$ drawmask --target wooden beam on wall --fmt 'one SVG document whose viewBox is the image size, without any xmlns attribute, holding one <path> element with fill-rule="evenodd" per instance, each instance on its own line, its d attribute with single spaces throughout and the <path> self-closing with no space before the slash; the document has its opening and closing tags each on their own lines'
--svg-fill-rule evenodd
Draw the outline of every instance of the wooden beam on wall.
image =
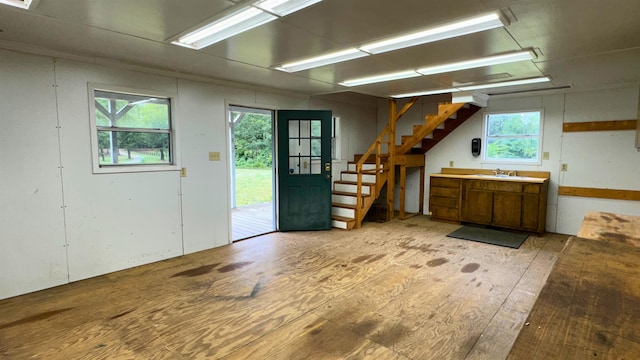
<svg viewBox="0 0 640 360">
<path fill-rule="evenodd" d="M 638 120 L 612 120 L 608 121 L 599 121 L 567 123 L 563 123 L 563 132 L 574 132 L 597 131 L 634 130 L 636 129 Z"/>
<path fill-rule="evenodd" d="M 640 201 L 640 191 L 630 190 L 613 189 L 591 188 L 579 187 L 559 186 L 558 195 L 565 196 L 587 197 L 594 198 L 608 199 L 623 200 Z"/>
</svg>

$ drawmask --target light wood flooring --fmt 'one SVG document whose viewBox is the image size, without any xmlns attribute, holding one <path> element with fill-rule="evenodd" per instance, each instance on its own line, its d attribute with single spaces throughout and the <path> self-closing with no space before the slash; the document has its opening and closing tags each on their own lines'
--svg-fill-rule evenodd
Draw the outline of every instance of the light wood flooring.
<svg viewBox="0 0 640 360">
<path fill-rule="evenodd" d="M 531 236 L 518 250 L 445 237 L 459 225 L 431 221 L 425 215 L 379 223 L 367 222 L 360 230 L 344 231 L 273 233 L 227 246 L 114 273 L 35 293 L 0 301 L 0 359 L 389 359 L 505 359 L 512 346 L 567 237 L 561 235 Z"/>
</svg>

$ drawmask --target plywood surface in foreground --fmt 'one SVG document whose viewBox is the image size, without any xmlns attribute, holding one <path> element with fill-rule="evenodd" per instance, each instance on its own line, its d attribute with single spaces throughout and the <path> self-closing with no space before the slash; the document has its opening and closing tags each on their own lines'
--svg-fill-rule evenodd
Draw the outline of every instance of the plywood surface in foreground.
<svg viewBox="0 0 640 360">
<path fill-rule="evenodd" d="M 365 223 L 362 229 L 348 232 L 340 230 L 318 232 L 274 233 L 227 246 L 107 275 L 35 293 L 0 301 L 0 358 L 87 359 L 344 359 L 500 359 L 506 357 L 566 239 L 561 235 L 531 236 L 518 250 L 445 237 L 459 225 L 431 222 L 426 216 L 416 216 L 404 221 L 396 220 L 385 223 Z"/>
</svg>

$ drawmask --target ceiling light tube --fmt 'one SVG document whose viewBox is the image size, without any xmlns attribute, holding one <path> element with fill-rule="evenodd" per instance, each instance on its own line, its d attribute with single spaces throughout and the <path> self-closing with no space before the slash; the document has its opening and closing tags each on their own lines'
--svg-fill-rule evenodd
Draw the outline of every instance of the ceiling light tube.
<svg viewBox="0 0 640 360">
<path fill-rule="evenodd" d="M 279 16 L 285 16 L 289 14 L 310 6 L 323 0 L 261 0 L 253 3 L 253 5 L 270 13 L 275 14 Z"/>
<path fill-rule="evenodd" d="M 276 67 L 276 69 L 287 72 L 295 72 L 317 67 L 367 56 L 370 54 L 368 54 L 355 48 L 349 49 L 327 54 L 320 56 L 286 64 Z"/>
<path fill-rule="evenodd" d="M 459 91 L 459 89 L 455 88 L 450 88 L 446 89 L 441 89 L 424 91 L 409 93 L 393 95 L 391 95 L 391 97 L 396 98 L 402 98 L 419 96 L 423 96 L 439 94 L 451 93 Z"/>
<path fill-rule="evenodd" d="M 477 17 L 414 33 L 363 45 L 358 48 L 372 54 L 376 54 L 442 40 L 505 26 L 502 18 L 497 12 Z"/>
<path fill-rule="evenodd" d="M 224 17 L 202 27 L 184 36 L 173 42 L 174 44 L 193 48 L 200 49 L 218 42 L 271 21 L 278 17 L 253 7 L 245 7 Z"/>
<path fill-rule="evenodd" d="M 32 0 L 0 0 L 0 4 L 4 4 L 7 5 L 24 9 L 29 9 L 32 4 Z"/>
<path fill-rule="evenodd" d="M 503 55 L 499 55 L 452 63 L 418 69 L 417 72 L 423 75 L 430 75 L 482 67 L 503 64 L 514 62 L 529 60 L 533 59 L 532 51 L 522 51 Z"/>
<path fill-rule="evenodd" d="M 412 70 L 410 71 L 406 71 L 387 74 L 350 80 L 339 83 L 341 85 L 349 87 L 375 83 L 415 77 L 421 76 L 421 75 Z"/>
<path fill-rule="evenodd" d="M 501 87 L 513 86 L 530 84 L 546 82 L 550 81 L 550 77 L 536 77 L 538 78 L 533 78 L 518 80 L 501 82 L 485 84 L 476 85 L 468 86 L 459 86 L 458 89 L 465 91 L 485 89 Z"/>
</svg>

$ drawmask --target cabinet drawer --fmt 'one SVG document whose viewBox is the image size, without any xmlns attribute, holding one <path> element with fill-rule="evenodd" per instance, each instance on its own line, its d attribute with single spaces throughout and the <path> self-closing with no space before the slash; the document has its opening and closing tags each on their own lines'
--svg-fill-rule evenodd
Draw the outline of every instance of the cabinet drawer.
<svg viewBox="0 0 640 360">
<path fill-rule="evenodd" d="M 458 208 L 458 198 L 441 197 L 435 196 L 431 196 L 430 199 L 430 206 L 438 206 L 452 208 Z"/>
<path fill-rule="evenodd" d="M 432 187 L 443 187 L 456 188 L 460 186 L 460 179 L 447 178 L 431 177 L 430 179 L 430 183 Z"/>
<path fill-rule="evenodd" d="M 540 184 L 524 184 L 523 187 L 523 191 L 524 193 L 535 194 L 540 194 L 542 185 Z"/>
<path fill-rule="evenodd" d="M 458 209 L 449 208 L 445 207 L 439 207 L 435 206 L 431 208 L 432 217 L 435 218 L 450 220 L 457 221 L 459 220 L 459 213 Z"/>
<path fill-rule="evenodd" d="M 504 181 L 493 181 L 491 180 L 487 181 L 483 181 L 471 180 L 466 182 L 468 188 L 471 189 L 483 190 L 498 191 L 518 192 L 522 192 L 523 183 Z"/>
<path fill-rule="evenodd" d="M 454 198 L 458 198 L 460 194 L 460 190 L 459 187 L 452 188 L 444 187 L 434 187 L 432 186 L 430 190 L 430 195 L 435 196 Z"/>
</svg>

